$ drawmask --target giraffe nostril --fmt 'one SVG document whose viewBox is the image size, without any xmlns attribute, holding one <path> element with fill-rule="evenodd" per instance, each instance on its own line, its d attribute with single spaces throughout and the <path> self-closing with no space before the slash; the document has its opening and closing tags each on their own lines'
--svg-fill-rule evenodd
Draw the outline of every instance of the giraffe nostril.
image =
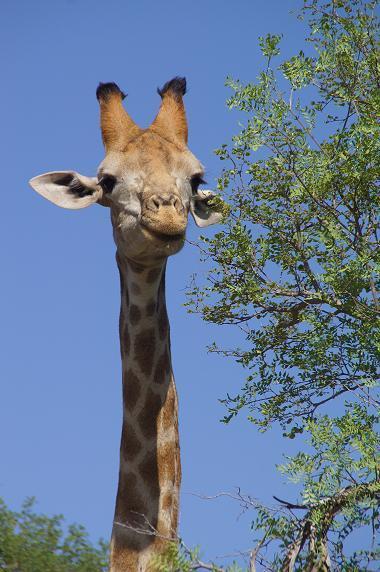
<svg viewBox="0 0 380 572">
<path fill-rule="evenodd" d="M 145 208 L 152 211 L 158 213 L 162 207 L 173 207 L 178 214 L 182 215 L 184 212 L 184 207 L 182 202 L 180 198 L 176 195 L 167 193 L 168 194 L 152 195 L 149 199 L 145 201 Z"/>
<path fill-rule="evenodd" d="M 172 203 L 174 207 L 179 213 L 183 211 L 183 208 L 182 203 L 178 197 L 173 197 L 173 201 Z"/>
</svg>

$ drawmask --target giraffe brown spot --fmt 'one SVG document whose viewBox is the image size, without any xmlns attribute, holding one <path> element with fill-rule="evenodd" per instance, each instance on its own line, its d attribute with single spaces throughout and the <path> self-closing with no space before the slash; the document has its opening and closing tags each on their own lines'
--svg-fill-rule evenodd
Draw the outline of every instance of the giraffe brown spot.
<svg viewBox="0 0 380 572">
<path fill-rule="evenodd" d="M 122 313 L 120 319 L 121 325 L 120 329 L 121 333 L 121 337 L 120 342 L 122 350 L 129 354 L 131 342 L 129 332 L 128 325 Z"/>
<path fill-rule="evenodd" d="M 158 268 L 153 268 L 149 270 L 147 277 L 147 279 L 146 279 L 148 283 L 153 283 L 157 280 L 160 275 L 162 271 L 162 268 L 160 267 L 156 267 Z"/>
<path fill-rule="evenodd" d="M 123 424 L 121 442 L 121 447 L 120 447 L 123 459 L 128 462 L 133 460 L 137 456 L 141 449 L 141 445 L 133 428 L 128 422 L 124 422 Z"/>
<path fill-rule="evenodd" d="M 166 511 L 170 509 L 172 506 L 173 500 L 173 496 L 171 492 L 167 492 L 163 495 L 162 502 L 162 510 Z"/>
<path fill-rule="evenodd" d="M 146 485 L 150 490 L 151 498 L 156 499 L 158 503 L 159 493 L 158 471 L 157 460 L 157 456 L 155 450 L 146 454 L 146 455 L 142 461 L 138 466 L 139 474 L 144 481 Z"/>
<path fill-rule="evenodd" d="M 126 281 L 124 273 L 122 269 L 122 262 L 121 258 L 117 252 L 116 257 L 116 259 L 119 271 L 120 280 L 120 284 L 121 298 L 126 297 L 127 306 L 129 302 L 128 291 L 126 285 Z"/>
<path fill-rule="evenodd" d="M 137 283 L 133 282 L 132 283 L 131 288 L 131 292 L 135 295 L 139 295 L 141 293 L 141 289 L 139 285 Z"/>
<path fill-rule="evenodd" d="M 123 271 L 119 265 L 118 268 L 119 268 L 120 282 L 121 297 L 122 301 L 124 299 L 127 307 L 129 304 L 129 293 L 128 291 L 126 278 Z M 117 259 L 118 265 L 120 261 L 117 257 Z"/>
<path fill-rule="evenodd" d="M 136 361 L 137 361 L 142 372 L 146 375 L 150 375 L 153 367 L 153 363 L 156 343 L 155 336 L 154 328 L 150 328 L 145 330 L 137 335 L 134 342 L 134 349 Z"/>
<path fill-rule="evenodd" d="M 169 330 L 169 323 L 166 308 L 164 304 L 162 304 L 159 312 L 158 321 L 158 330 L 161 341 L 162 340 L 166 338 L 168 334 Z"/>
<path fill-rule="evenodd" d="M 168 375 L 170 371 L 170 360 L 167 346 L 163 353 L 160 357 L 156 365 L 154 375 L 154 382 L 160 384 L 164 384 L 167 379 Z"/>
<path fill-rule="evenodd" d="M 149 317 L 153 316 L 154 313 L 156 308 L 156 302 L 153 300 L 146 305 L 146 315 Z"/>
<path fill-rule="evenodd" d="M 162 276 L 159 286 L 157 294 L 158 299 L 158 303 L 160 306 L 165 305 L 165 273 L 163 273 Z"/>
<path fill-rule="evenodd" d="M 162 402 L 160 396 L 156 394 L 149 388 L 147 392 L 146 399 L 143 407 L 141 411 L 138 416 L 138 420 L 140 425 L 141 431 L 147 439 L 151 439 L 156 436 L 157 432 L 157 418 L 161 408 Z"/>
<path fill-rule="evenodd" d="M 150 269 L 146 278 L 146 281 L 149 283 L 147 284 L 151 284 L 157 280 L 160 275 L 162 271 L 162 269 L 160 265 L 158 268 L 152 268 Z"/>
<path fill-rule="evenodd" d="M 132 304 L 129 311 L 129 319 L 131 324 L 134 325 L 135 325 L 140 321 L 141 317 L 141 312 L 138 306 L 134 304 Z"/>
<path fill-rule="evenodd" d="M 128 263 L 129 267 L 131 268 L 133 272 L 140 274 L 141 273 L 145 270 L 145 267 L 142 265 L 130 259 L 129 258 Z"/>
<path fill-rule="evenodd" d="M 124 373 L 123 380 L 123 401 L 125 406 L 128 411 L 133 411 L 140 396 L 141 390 L 140 382 L 138 378 L 130 368 Z"/>
<path fill-rule="evenodd" d="M 123 308 L 121 305 L 119 316 L 119 336 L 120 346 L 122 350 L 123 348 L 123 331 L 125 324 L 125 314 L 123 310 Z"/>
<path fill-rule="evenodd" d="M 119 538 L 123 542 L 124 546 L 136 551 L 141 545 L 141 535 L 125 527 L 141 528 L 146 525 L 146 520 L 148 513 L 148 507 L 145 499 L 138 489 L 138 480 L 135 473 L 131 472 L 126 474 L 120 474 L 115 514 L 115 524 L 119 522 L 118 532 L 121 533 Z"/>
</svg>

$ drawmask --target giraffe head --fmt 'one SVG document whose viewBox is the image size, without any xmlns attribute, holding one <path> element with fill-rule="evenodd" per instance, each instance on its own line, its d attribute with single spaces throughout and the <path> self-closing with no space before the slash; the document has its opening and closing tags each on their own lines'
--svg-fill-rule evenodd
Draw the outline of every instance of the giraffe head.
<svg viewBox="0 0 380 572">
<path fill-rule="evenodd" d="M 203 180 L 203 167 L 187 147 L 187 122 L 182 98 L 186 90 L 186 79 L 177 77 L 166 83 L 158 92 L 162 100 L 159 112 L 148 129 L 139 128 L 124 109 L 122 102 L 125 96 L 115 83 L 100 84 L 97 90 L 97 97 L 100 105 L 101 131 L 106 154 L 98 169 L 97 177 L 87 177 L 71 171 L 50 172 L 31 179 L 30 184 L 40 194 L 57 205 L 69 209 L 79 209 L 97 203 L 110 208 L 115 240 L 120 253 L 130 259 L 148 263 L 177 253 L 183 245 L 189 211 L 193 216 L 197 225 L 202 227 L 220 221 L 220 214 L 213 209 L 209 202 L 213 195 L 212 191 L 202 191 L 198 189 Z"/>
</svg>

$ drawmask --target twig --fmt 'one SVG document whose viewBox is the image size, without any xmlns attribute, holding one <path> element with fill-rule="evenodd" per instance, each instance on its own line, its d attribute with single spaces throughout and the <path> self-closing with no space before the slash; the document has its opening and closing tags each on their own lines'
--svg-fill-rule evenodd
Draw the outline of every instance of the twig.
<svg viewBox="0 0 380 572">
<path fill-rule="evenodd" d="M 306 505 L 295 504 L 281 499 L 278 497 L 274 495 L 273 494 L 273 498 L 278 502 L 285 506 L 286 508 L 291 509 L 297 509 L 308 510 L 310 507 Z"/>
</svg>

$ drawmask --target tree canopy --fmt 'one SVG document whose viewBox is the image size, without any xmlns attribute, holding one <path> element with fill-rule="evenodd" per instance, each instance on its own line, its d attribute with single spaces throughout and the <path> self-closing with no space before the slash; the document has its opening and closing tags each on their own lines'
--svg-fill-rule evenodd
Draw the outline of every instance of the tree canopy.
<svg viewBox="0 0 380 572">
<path fill-rule="evenodd" d="M 279 501 L 278 507 L 257 507 L 253 526 L 258 544 L 254 559 L 265 570 L 375 570 L 379 554 L 374 538 L 379 526 L 378 501 L 380 494 L 377 422 L 380 336 L 379 261 L 380 68 L 378 2 L 366 0 L 305 0 L 299 16 L 309 28 L 304 48 L 288 60 L 281 59 L 281 36 L 269 34 L 258 41 L 266 64 L 255 81 L 247 84 L 229 77 L 226 84 L 233 90 L 227 107 L 238 112 L 242 130 L 216 152 L 225 164 L 217 186 L 226 204 L 224 226 L 211 238 L 202 237 L 199 247 L 208 272 L 203 284 L 196 277 L 189 291 L 188 310 L 200 313 L 206 321 L 237 327 L 241 333 L 241 347 L 221 348 L 213 344 L 210 350 L 240 363 L 247 375 L 234 394 L 223 397 L 226 424 L 243 413 L 261 432 L 280 425 L 284 438 L 299 439 L 300 453 L 280 464 L 279 470 L 302 489 L 298 498 Z M 360 540 L 358 550 L 355 546 L 355 533 Z"/>
<path fill-rule="evenodd" d="M 90 542 L 83 526 L 74 524 L 67 527 L 63 527 L 63 517 L 59 515 L 51 517 L 37 513 L 34 508 L 35 502 L 32 497 L 24 502 L 20 512 L 10 510 L 0 498 L 0 570 L 10 572 L 106 572 L 108 568 L 108 544 L 101 540 L 95 547 Z"/>
</svg>

